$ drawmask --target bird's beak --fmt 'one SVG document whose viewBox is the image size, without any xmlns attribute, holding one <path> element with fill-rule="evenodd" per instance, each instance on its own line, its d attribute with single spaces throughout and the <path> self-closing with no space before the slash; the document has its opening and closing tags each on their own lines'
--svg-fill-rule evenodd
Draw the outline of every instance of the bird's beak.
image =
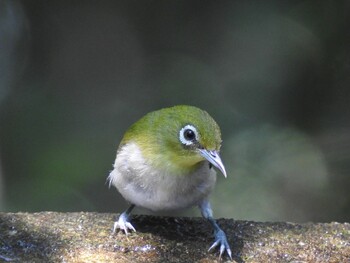
<svg viewBox="0 0 350 263">
<path fill-rule="evenodd" d="M 214 150 L 215 151 L 211 151 L 204 149 L 199 149 L 200 154 L 213 165 L 221 171 L 225 178 L 227 177 L 226 171 L 223 163 L 218 152 Z"/>
</svg>

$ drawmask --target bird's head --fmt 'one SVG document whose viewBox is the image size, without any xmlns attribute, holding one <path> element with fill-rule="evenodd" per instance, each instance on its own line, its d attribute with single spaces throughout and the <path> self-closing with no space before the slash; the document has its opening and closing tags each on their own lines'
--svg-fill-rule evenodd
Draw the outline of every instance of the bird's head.
<svg viewBox="0 0 350 263">
<path fill-rule="evenodd" d="M 121 143 L 121 146 L 130 142 L 135 142 L 140 149 L 146 161 L 157 169 L 162 169 L 179 174 L 185 174 L 191 172 L 202 162 L 206 160 L 215 167 L 219 169 L 226 178 L 226 173 L 225 168 L 219 154 L 221 143 L 222 142 L 220 128 L 211 116 L 206 112 L 198 108 L 191 106 L 181 105 L 163 109 L 149 113 L 135 123 L 127 130 Z"/>
</svg>

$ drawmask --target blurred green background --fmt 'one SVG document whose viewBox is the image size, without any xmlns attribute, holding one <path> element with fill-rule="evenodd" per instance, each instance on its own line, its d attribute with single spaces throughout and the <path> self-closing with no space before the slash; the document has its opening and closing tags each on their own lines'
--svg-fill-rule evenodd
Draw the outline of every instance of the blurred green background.
<svg viewBox="0 0 350 263">
<path fill-rule="evenodd" d="M 108 189 L 106 178 L 112 166 L 120 139 L 128 126 L 149 111 L 178 104 L 191 104 L 207 110 L 221 126 L 223 137 L 222 157 L 229 177 L 218 176 L 218 183 L 211 198 L 216 217 L 259 220 L 314 221 L 349 221 L 350 213 L 350 1 L 81 1 L 0 1 L 0 211 L 84 211 L 119 212 L 128 206 L 115 189 Z M 199 212 L 193 209 L 181 214 L 198 216 Z"/>
</svg>

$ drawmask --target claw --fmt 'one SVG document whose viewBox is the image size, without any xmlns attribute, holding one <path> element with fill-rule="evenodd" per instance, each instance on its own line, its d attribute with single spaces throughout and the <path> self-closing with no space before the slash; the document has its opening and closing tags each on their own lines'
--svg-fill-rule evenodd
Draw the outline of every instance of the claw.
<svg viewBox="0 0 350 263">
<path fill-rule="evenodd" d="M 219 230 L 215 235 L 215 241 L 211 246 L 208 251 L 209 251 L 218 246 L 219 244 L 220 246 L 220 250 L 219 248 L 220 255 L 219 253 L 219 258 L 220 260 L 222 256 L 226 249 L 226 252 L 232 261 L 232 252 L 228 243 L 225 233 L 221 230 Z"/>
<path fill-rule="evenodd" d="M 208 250 L 208 253 L 210 251 L 217 246 L 219 246 L 217 245 L 221 242 L 218 240 L 216 240 L 211 246 Z"/>
<path fill-rule="evenodd" d="M 232 252 L 230 248 L 227 248 L 226 251 L 232 261 Z"/>
<path fill-rule="evenodd" d="M 136 230 L 129 221 L 128 215 L 124 213 L 122 213 L 119 218 L 118 221 L 114 222 L 113 231 L 114 234 L 118 228 L 124 231 L 127 236 L 128 234 L 128 229 L 132 230 L 132 231 L 136 232 Z"/>
<path fill-rule="evenodd" d="M 225 245 L 221 244 L 220 249 L 219 259 L 221 259 L 222 255 L 225 250 Z"/>
</svg>

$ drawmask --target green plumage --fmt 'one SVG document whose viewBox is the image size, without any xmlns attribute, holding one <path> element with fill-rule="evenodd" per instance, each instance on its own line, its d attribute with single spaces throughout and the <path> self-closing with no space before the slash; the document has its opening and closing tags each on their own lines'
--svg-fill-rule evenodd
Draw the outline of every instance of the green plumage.
<svg viewBox="0 0 350 263">
<path fill-rule="evenodd" d="M 149 113 L 131 126 L 126 132 L 121 142 L 120 147 L 129 142 L 135 142 L 139 146 L 147 161 L 156 168 L 167 170 L 181 174 L 186 174 L 196 168 L 198 163 L 205 159 L 194 149 L 190 147 L 184 147 L 179 138 L 179 130 L 186 125 L 192 125 L 197 129 L 199 137 L 198 141 L 201 146 L 206 149 L 219 151 L 221 144 L 221 133 L 218 125 L 208 113 L 196 107 L 183 105 L 166 108 Z"/>
</svg>

